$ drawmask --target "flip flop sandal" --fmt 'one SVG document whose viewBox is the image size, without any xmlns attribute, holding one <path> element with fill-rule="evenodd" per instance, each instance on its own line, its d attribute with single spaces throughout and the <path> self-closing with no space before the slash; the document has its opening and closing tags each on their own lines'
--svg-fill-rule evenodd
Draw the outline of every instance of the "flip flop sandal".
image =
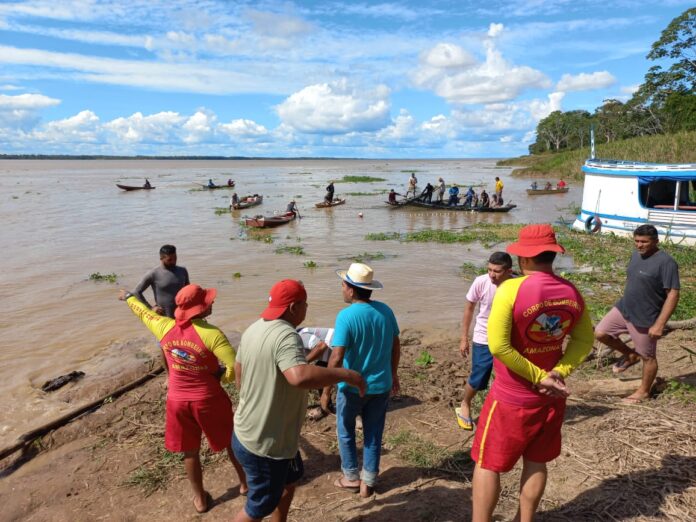
<svg viewBox="0 0 696 522">
<path fill-rule="evenodd" d="M 342 476 L 341 476 L 334 481 L 333 485 L 338 488 L 342 489 L 355 493 L 359 492 L 360 488 L 360 486 L 359 485 L 355 486 L 347 485 L 344 480 L 346 479 Z"/>
<path fill-rule="evenodd" d="M 458 424 L 461 428 L 467 431 L 473 431 L 474 427 L 474 420 L 470 417 L 465 417 L 461 415 L 461 409 L 462 408 L 458 407 L 454 409 L 456 416 Z"/>
<path fill-rule="evenodd" d="M 638 358 L 633 361 L 626 357 L 627 356 L 622 356 L 612 367 L 613 374 L 619 374 L 624 372 L 631 367 L 640 362 L 640 358 Z"/>
</svg>

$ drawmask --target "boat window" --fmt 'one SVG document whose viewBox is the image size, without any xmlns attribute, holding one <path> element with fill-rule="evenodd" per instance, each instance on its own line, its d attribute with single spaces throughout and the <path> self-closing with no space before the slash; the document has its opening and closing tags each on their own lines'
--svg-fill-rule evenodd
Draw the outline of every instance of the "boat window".
<svg viewBox="0 0 696 522">
<path fill-rule="evenodd" d="M 648 208 L 669 209 L 674 209 L 677 192 L 679 188 L 679 198 L 678 209 L 688 211 L 696 211 L 696 179 L 681 181 L 677 181 L 661 179 L 646 184 L 642 183 L 639 186 L 639 196 L 641 205 Z"/>
</svg>

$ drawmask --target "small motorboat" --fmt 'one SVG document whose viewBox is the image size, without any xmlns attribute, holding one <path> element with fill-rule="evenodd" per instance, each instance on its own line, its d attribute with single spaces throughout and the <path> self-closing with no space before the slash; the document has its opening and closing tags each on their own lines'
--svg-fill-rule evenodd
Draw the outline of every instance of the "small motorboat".
<svg viewBox="0 0 696 522">
<path fill-rule="evenodd" d="M 263 200 L 263 195 L 253 194 L 255 195 L 250 195 L 239 199 L 238 203 L 232 206 L 234 210 L 244 209 L 260 205 Z"/>
<path fill-rule="evenodd" d="M 327 208 L 344 204 L 347 200 L 344 198 L 336 198 L 338 199 L 333 199 L 333 201 L 331 202 L 323 201 L 320 203 L 316 203 L 315 206 L 317 208 Z"/>
<path fill-rule="evenodd" d="M 125 191 L 146 190 L 151 190 L 156 188 L 157 187 L 151 186 L 132 186 L 120 184 L 116 184 L 117 187 Z"/>
<path fill-rule="evenodd" d="M 285 214 L 274 216 L 267 216 L 259 215 L 252 218 L 245 218 L 244 223 L 247 227 L 260 228 L 273 228 L 288 223 L 296 218 L 296 212 L 286 212 Z"/>
</svg>

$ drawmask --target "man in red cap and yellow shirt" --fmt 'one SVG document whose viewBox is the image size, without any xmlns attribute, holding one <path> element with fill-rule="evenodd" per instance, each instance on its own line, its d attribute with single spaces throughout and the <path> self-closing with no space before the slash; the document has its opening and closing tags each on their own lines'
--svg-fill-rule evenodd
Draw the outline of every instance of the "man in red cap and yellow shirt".
<svg viewBox="0 0 696 522">
<path fill-rule="evenodd" d="M 473 522 L 490 522 L 500 494 L 500 474 L 511 470 L 520 457 L 524 460 L 521 479 L 519 509 L 514 521 L 527 522 L 532 521 L 545 488 L 547 475 L 546 463 L 560 455 L 562 426 L 568 390 L 563 379 L 590 353 L 593 340 L 592 324 L 583 299 L 573 284 L 553 273 L 553 262 L 557 253 L 565 253 L 564 247 L 557 243 L 552 226 L 544 224 L 524 226 L 519 232 L 518 241 L 509 245 L 506 252 L 517 256 L 523 276 L 505 281 L 497 290 L 488 321 L 488 337 L 496 377 L 483 406 L 471 454 L 476 464 L 473 480 Z M 564 339 L 570 337 L 564 353 Z"/>
<path fill-rule="evenodd" d="M 247 489 L 244 471 L 231 450 L 231 439 L 233 428 L 233 414 L 231 401 L 220 383 L 221 376 L 224 383 L 234 380 L 235 353 L 224 333 L 203 319 L 212 313 L 212 307 L 216 294 L 216 288 L 204 289 L 197 285 L 188 284 L 176 293 L 174 319 L 157 314 L 131 293 L 121 290 L 119 300 L 125 300 L 133 312 L 158 339 L 169 368 L 166 408 L 165 447 L 172 452 L 183 452 L 185 469 L 194 493 L 194 507 L 198 513 L 205 513 L 212 505 L 212 496 L 203 488 L 202 471 L 199 454 L 202 432 L 206 435 L 211 450 L 217 452 L 226 449 L 240 479 L 240 493 L 244 494 Z"/>
</svg>

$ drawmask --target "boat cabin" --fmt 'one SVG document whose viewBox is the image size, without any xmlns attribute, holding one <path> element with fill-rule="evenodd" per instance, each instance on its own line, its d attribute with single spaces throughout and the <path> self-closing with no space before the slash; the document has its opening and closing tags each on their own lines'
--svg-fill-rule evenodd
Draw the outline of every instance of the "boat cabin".
<svg viewBox="0 0 696 522">
<path fill-rule="evenodd" d="M 581 211 L 573 225 L 577 229 L 593 233 L 611 233 L 630 236 L 639 225 L 649 223 L 657 228 L 661 239 L 683 244 L 696 244 L 696 164 L 662 164 L 594 159 L 588 159 L 582 168 L 585 178 Z"/>
</svg>

